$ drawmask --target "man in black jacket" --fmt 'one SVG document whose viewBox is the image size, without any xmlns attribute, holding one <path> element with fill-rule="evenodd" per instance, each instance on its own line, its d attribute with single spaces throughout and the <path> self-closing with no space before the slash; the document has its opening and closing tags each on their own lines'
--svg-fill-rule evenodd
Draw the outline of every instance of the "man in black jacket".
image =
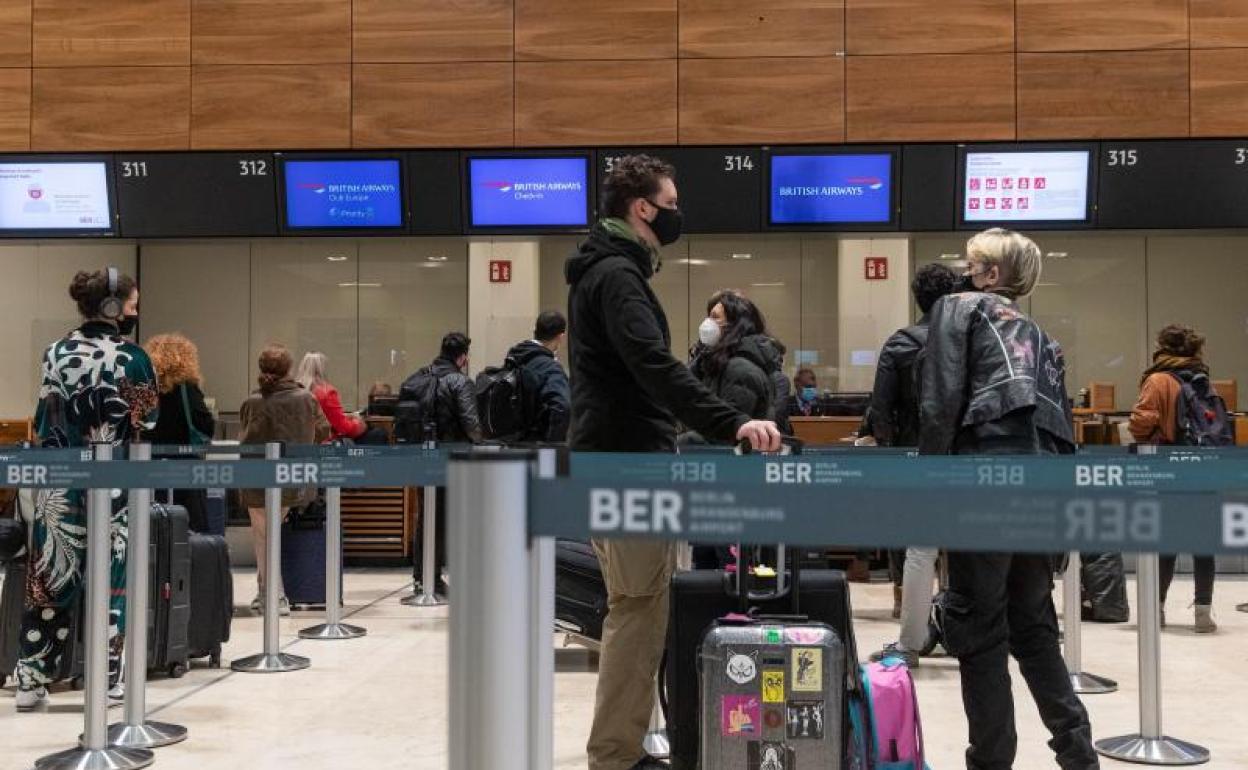
<svg viewBox="0 0 1248 770">
<path fill-rule="evenodd" d="M 772 421 L 753 421 L 713 396 L 670 351 L 670 326 L 648 281 L 660 266 L 659 247 L 674 242 L 680 235 L 681 220 L 672 166 L 645 155 L 619 158 L 603 184 L 603 217 L 564 268 L 569 287 L 569 323 L 575 331 L 570 346 L 573 415 L 572 449 L 594 451 L 667 452 L 676 450 L 677 420 L 713 441 L 748 440 L 756 450 L 776 451 L 781 438 Z M 675 567 L 676 543 L 613 538 L 594 542 L 608 589 L 608 614 L 604 626 L 594 722 L 588 744 L 589 770 L 627 770 L 664 766 L 644 755 L 642 744 L 654 705 L 655 679 L 664 644 L 668 612 L 668 584 Z"/>
<path fill-rule="evenodd" d="M 526 426 L 521 440 L 527 442 L 562 443 L 566 440 L 571 412 L 571 394 L 567 376 L 556 356 L 567 336 L 567 320 L 558 311 L 547 311 L 540 314 L 535 324 L 533 339 L 514 345 L 507 355 L 507 360 L 522 368 L 525 386 L 524 397 L 528 402 L 525 409 Z"/>
<path fill-rule="evenodd" d="M 1065 365 L 1061 347 L 1015 304 L 1033 290 L 1041 273 L 1040 249 L 1030 239 L 1013 232 L 994 228 L 971 238 L 967 246 L 966 291 L 940 299 L 932 309 L 928 340 L 922 354 L 919 450 L 924 454 L 1052 454 L 1074 452 L 1072 417 L 1064 381 Z M 944 647 L 959 660 L 971 744 L 966 753 L 968 770 L 1004 770 L 1011 767 L 1018 747 L 1007 659 L 1011 653 L 1017 660 L 1044 723 L 1053 736 L 1050 745 L 1062 770 L 1088 770 L 1099 766 L 1087 713 L 1073 690 L 1058 644 L 1058 627 L 1052 596 L 1052 562 L 1047 555 L 949 552 L 949 586 L 945 603 Z"/>
</svg>

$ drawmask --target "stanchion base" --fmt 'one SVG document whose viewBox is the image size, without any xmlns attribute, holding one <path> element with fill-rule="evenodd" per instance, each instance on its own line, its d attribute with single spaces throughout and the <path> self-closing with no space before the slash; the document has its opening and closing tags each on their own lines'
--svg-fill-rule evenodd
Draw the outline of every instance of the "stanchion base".
<svg viewBox="0 0 1248 770">
<path fill-rule="evenodd" d="M 88 750 L 79 748 L 65 751 L 43 757 L 36 761 L 34 770 L 136 770 L 152 765 L 155 758 L 152 751 L 145 749 L 122 749 Z"/>
<path fill-rule="evenodd" d="M 1203 747 L 1169 737 L 1147 738 L 1137 734 L 1105 739 L 1095 742 L 1095 748 L 1098 753 L 1112 759 L 1141 764 L 1169 766 L 1181 766 L 1202 764 L 1210 760 L 1210 752 Z"/>
<path fill-rule="evenodd" d="M 670 757 L 670 744 L 665 730 L 655 730 L 647 733 L 643 741 L 643 748 L 648 755 L 657 759 L 666 759 Z"/>
<path fill-rule="evenodd" d="M 1118 691 L 1118 685 L 1115 681 L 1102 677 L 1082 672 L 1069 674 L 1073 690 L 1078 694 L 1106 694 Z"/>
<path fill-rule="evenodd" d="M 231 669 L 236 672 L 251 673 L 274 673 L 287 672 L 305 669 L 310 666 L 310 660 L 304 657 L 282 653 L 272 654 L 273 655 L 261 653 L 231 662 Z"/>
<path fill-rule="evenodd" d="M 366 635 L 367 631 L 363 628 L 347 624 L 338 623 L 334 624 L 323 624 L 301 630 L 298 634 L 300 638 L 312 640 L 341 640 L 358 638 Z"/>
<path fill-rule="evenodd" d="M 1244 613 L 1248 613 L 1248 603 L 1243 603 L 1236 605 L 1236 610 Z"/>
<path fill-rule="evenodd" d="M 437 594 L 430 595 L 422 592 L 404 598 L 400 601 L 404 606 L 427 607 L 443 606 L 447 604 L 446 598 Z"/>
<path fill-rule="evenodd" d="M 171 745 L 184 741 L 188 734 L 187 728 L 180 725 L 150 721 L 138 726 L 125 723 L 110 725 L 108 729 L 108 746 L 115 748 L 144 749 L 158 748 Z"/>
</svg>

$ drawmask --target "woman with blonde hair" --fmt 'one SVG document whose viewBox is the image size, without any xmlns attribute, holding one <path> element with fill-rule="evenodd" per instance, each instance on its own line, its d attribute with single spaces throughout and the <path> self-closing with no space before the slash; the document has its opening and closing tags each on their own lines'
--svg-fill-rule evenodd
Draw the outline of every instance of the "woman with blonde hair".
<svg viewBox="0 0 1248 770">
<path fill-rule="evenodd" d="M 386 433 L 378 428 L 369 428 L 367 424 L 361 417 L 344 411 L 338 390 L 327 380 L 328 359 L 324 353 L 312 351 L 305 354 L 298 368 L 295 379 L 301 386 L 315 397 L 332 429 L 331 440 L 346 439 L 362 444 L 387 444 L 388 440 Z"/>
<path fill-rule="evenodd" d="M 144 440 L 159 445 L 201 445 L 211 442 L 215 428 L 215 418 L 205 402 L 197 346 L 180 332 L 153 336 L 144 345 L 156 371 L 159 388 L 159 417 L 155 427 L 144 433 Z M 210 532 L 206 490 L 174 490 L 172 503 L 186 507 L 191 530 L 198 532 Z M 170 502 L 163 490 L 156 490 L 157 502 Z"/>
</svg>

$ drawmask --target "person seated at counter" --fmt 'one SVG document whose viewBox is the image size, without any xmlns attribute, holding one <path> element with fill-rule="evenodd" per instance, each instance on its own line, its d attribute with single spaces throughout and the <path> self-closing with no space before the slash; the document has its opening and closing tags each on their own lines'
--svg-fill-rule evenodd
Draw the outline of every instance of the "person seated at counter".
<svg viewBox="0 0 1248 770">
<path fill-rule="evenodd" d="M 794 394 L 788 397 L 787 416 L 821 417 L 826 416 L 826 410 L 819 398 L 816 375 L 813 370 L 807 367 L 803 367 L 798 370 L 794 378 Z"/>
<path fill-rule="evenodd" d="M 371 387 L 368 394 L 368 401 L 364 417 L 393 417 L 396 404 L 398 400 L 391 385 L 387 382 L 377 381 Z"/>
</svg>

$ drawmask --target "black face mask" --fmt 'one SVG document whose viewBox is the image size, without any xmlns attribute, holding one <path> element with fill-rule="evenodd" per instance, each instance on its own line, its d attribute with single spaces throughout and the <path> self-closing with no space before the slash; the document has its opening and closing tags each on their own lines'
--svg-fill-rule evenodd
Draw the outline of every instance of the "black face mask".
<svg viewBox="0 0 1248 770">
<path fill-rule="evenodd" d="M 974 284 L 972 275 L 966 274 L 958 277 L 957 281 L 954 286 L 954 293 L 973 292 L 979 291 Z"/>
<path fill-rule="evenodd" d="M 678 209 L 665 208 L 651 202 L 655 207 L 658 213 L 648 224 L 663 247 L 669 245 L 680 239 L 683 223 L 683 213 Z"/>
<path fill-rule="evenodd" d="M 118 329 L 121 336 L 129 336 L 133 334 L 136 329 L 139 318 L 138 315 L 125 315 L 117 321 Z"/>
</svg>

